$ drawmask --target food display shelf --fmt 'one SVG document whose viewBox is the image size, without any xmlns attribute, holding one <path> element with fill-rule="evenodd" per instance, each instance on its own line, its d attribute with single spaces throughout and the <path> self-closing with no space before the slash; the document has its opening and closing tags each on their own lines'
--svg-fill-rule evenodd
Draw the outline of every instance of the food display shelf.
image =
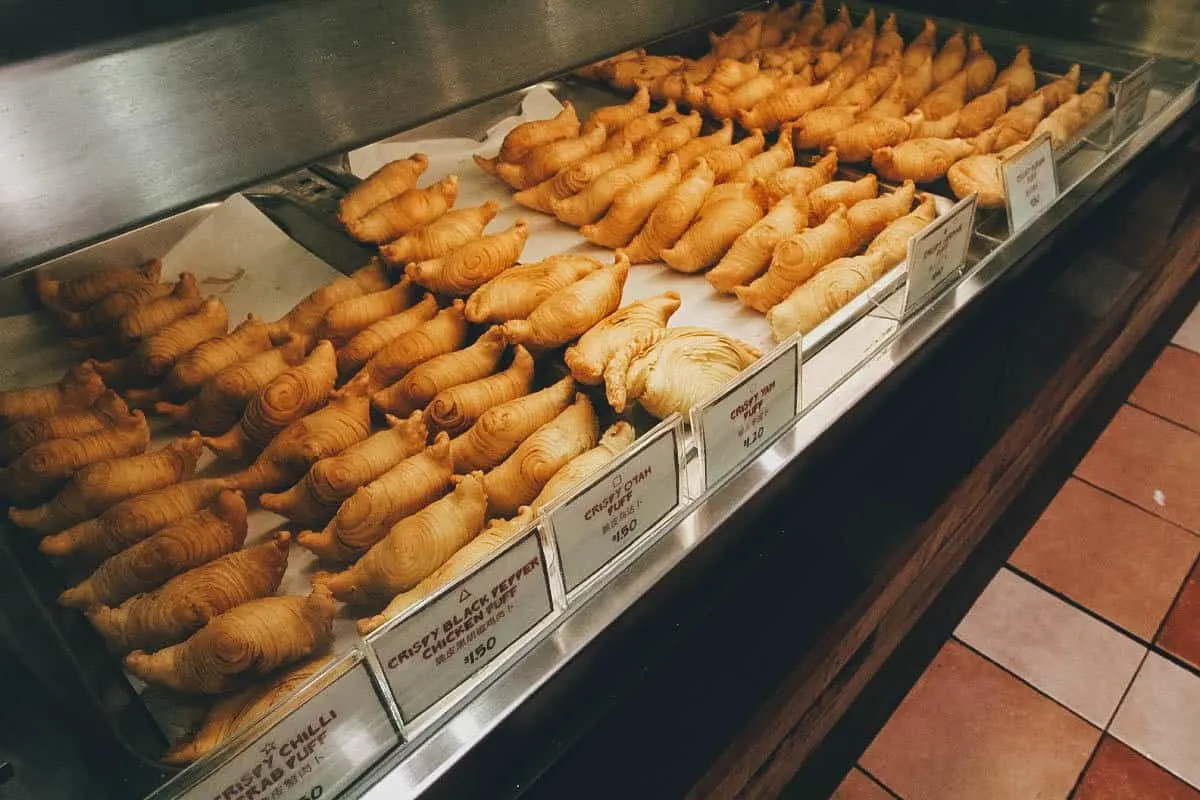
<svg viewBox="0 0 1200 800">
<path fill-rule="evenodd" d="M 469 579 L 526 545 L 540 555 L 550 596 L 547 611 L 488 663 L 415 715 L 403 712 L 403 699 L 387 688 L 386 671 L 372 640 L 353 642 L 326 670 L 201 762 L 173 777 L 132 746 L 142 792 L 158 786 L 155 798 L 210 796 L 212 776 L 245 759 L 264 739 L 355 681 L 368 735 L 342 748 L 362 755 L 346 762 L 347 796 L 389 798 L 415 795 L 428 788 L 639 600 L 667 573 L 679 567 L 709 537 L 726 534 L 722 524 L 904 363 L 952 319 L 1020 262 L 1037 243 L 1081 208 L 1111 178 L 1194 103 L 1198 81 L 1195 66 L 1161 59 L 1152 65 L 1154 79 L 1142 121 L 1121 139 L 1111 134 L 1113 113 L 1107 113 L 1055 156 L 1060 194 L 1032 223 L 1017 231 L 1010 230 L 1003 212 L 979 213 L 965 262 L 921 304 L 905 304 L 906 265 L 900 265 L 807 336 L 785 342 L 781 353 L 793 352 L 797 363 L 796 400 L 787 424 L 750 448 L 749 456 L 726 476 L 706 476 L 695 424 L 678 418 L 639 425 L 640 442 L 670 436 L 678 462 L 677 502 L 633 543 L 578 586 L 564 579 L 552 523 L 543 515 L 532 529 L 474 568 Z M 246 190 L 245 196 L 286 235 L 343 273 L 361 265 L 371 252 L 343 235 L 334 219 L 337 198 L 355 181 L 343 156 Z M 572 100 L 582 111 L 621 100 L 619 95 L 572 78 L 536 84 L 437 119 L 391 139 L 398 143 L 457 137 L 481 140 L 496 121 L 516 113 L 529 90 L 548 90 L 561 100 Z M 104 266 L 121 266 L 163 253 L 211 215 L 221 204 L 207 203 L 36 266 L 66 276 Z M 1146 62 L 1142 55 L 1104 47 L 1017 37 L 1002 31 L 979 30 L 999 60 L 1019 42 L 1031 44 L 1037 64 L 1049 74 L 1077 60 L 1093 71 L 1112 70 L 1115 84 Z M 116 673 L 89 675 L 86 660 L 76 658 L 73 680 L 80 697 L 97 706 L 97 721 L 116 716 L 140 729 L 136 736 L 154 738 L 131 690 Z M 49 648 L 95 648 L 97 641 L 64 611 L 43 612 L 54 625 L 71 632 Z M 37 382 L 19 370 L 24 361 L 4 372 L 4 384 Z M 21 294 L 10 281 L 2 298 L 8 309 L 21 309 Z M 38 582 L 40 569 L 26 553 L 13 556 Z M 906 35 L 919 26 L 920 17 L 897 12 Z M 33 325 L 26 313 L 4 321 L 6 327 Z M 405 621 L 423 613 L 444 593 L 402 616 Z M 509 203 L 508 191 L 496 181 L 495 198 Z M 36 374 L 62 366 L 40 363 Z M 941 213 L 953 203 L 943 197 Z"/>
<path fill-rule="evenodd" d="M 698 491 L 680 517 L 619 572 L 568 607 L 561 622 L 461 706 L 442 726 L 422 733 L 374 769 L 352 790 L 352 795 L 371 798 L 415 795 L 433 786 L 508 716 L 548 683 L 672 570 L 678 569 L 710 536 L 729 534 L 722 526 L 736 509 L 749 502 L 889 376 L 914 357 L 945 326 L 997 282 L 1005 279 L 1045 237 L 1072 217 L 1139 153 L 1194 104 L 1200 71 L 1191 63 L 1159 58 L 1151 64 L 1153 80 L 1141 121 L 1121 139 L 1111 135 L 1113 111 L 1106 112 L 1054 155 L 1060 191 L 1053 204 L 1025 228 L 1011 232 L 1004 210 L 980 211 L 965 262 L 954 278 L 941 285 L 923 305 L 904 313 L 903 268 L 860 297 L 814 348 L 803 342 L 803 410 L 786 430 L 724 482 Z M 1029 44 L 1042 71 L 1038 83 L 1080 61 L 1090 78 L 1109 69 L 1115 85 L 1150 60 L 1147 55 L 1104 46 L 1055 40 L 972 26 L 1000 62 L 1020 44 Z M 856 22 L 869 6 L 881 14 L 896 12 L 903 32 L 918 30 L 923 17 L 888 6 L 855 4 L 851 6 Z M 438 123 L 438 135 L 452 131 L 469 136 L 449 118 Z M 688 52 L 668 41 L 655 44 L 654 53 Z M 952 19 L 936 18 L 941 31 L 962 26 Z M 586 105 L 586 93 L 567 90 L 567 97 Z M 506 108 L 514 110 L 519 95 L 514 95 Z M 415 140 L 433 132 L 411 133 Z"/>
</svg>

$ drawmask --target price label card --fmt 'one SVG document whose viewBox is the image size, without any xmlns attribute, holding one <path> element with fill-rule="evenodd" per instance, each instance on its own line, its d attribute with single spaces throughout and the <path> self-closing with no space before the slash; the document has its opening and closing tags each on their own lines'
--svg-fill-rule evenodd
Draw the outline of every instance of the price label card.
<svg viewBox="0 0 1200 800">
<path fill-rule="evenodd" d="M 760 449 L 795 417 L 799 387 L 799 373 L 798 344 L 791 341 L 761 359 L 754 371 L 740 379 L 716 398 L 693 412 L 693 427 L 699 429 L 704 459 L 706 488 L 715 485 L 747 458 Z"/>
<path fill-rule="evenodd" d="M 677 421 L 663 425 L 637 443 L 629 453 L 611 463 L 591 479 L 590 484 L 550 512 L 566 591 L 571 592 L 652 529 L 679 506 L 681 494 L 681 479 L 679 462 L 680 426 Z"/>
<path fill-rule="evenodd" d="M 398 736 L 386 711 L 375 690 L 365 662 L 360 662 L 256 739 L 248 746 L 184 795 L 190 800 L 315 800 L 334 797 L 398 742 Z"/>
<path fill-rule="evenodd" d="M 978 196 L 974 193 L 959 202 L 950 210 L 909 240 L 907 262 L 907 283 L 902 312 L 907 315 L 917 308 L 943 281 L 946 277 L 960 268 L 965 262 L 972 235 Z"/>
<path fill-rule="evenodd" d="M 1154 59 L 1150 59 L 1131 73 L 1116 87 L 1113 118 L 1113 128 L 1114 142 L 1122 140 L 1138 126 L 1144 117 L 1153 80 Z"/>
<path fill-rule="evenodd" d="M 1026 147 L 1003 162 L 1001 168 L 1005 191 L 1010 231 L 1014 233 L 1023 228 L 1041 214 L 1056 200 L 1059 191 L 1050 133 L 1044 133 Z"/>
<path fill-rule="evenodd" d="M 368 636 L 368 645 L 373 649 L 405 723 L 412 721 L 493 660 L 550 614 L 553 608 L 546 565 L 535 528 L 514 545 L 464 579 L 446 589 L 431 602 Z"/>
</svg>

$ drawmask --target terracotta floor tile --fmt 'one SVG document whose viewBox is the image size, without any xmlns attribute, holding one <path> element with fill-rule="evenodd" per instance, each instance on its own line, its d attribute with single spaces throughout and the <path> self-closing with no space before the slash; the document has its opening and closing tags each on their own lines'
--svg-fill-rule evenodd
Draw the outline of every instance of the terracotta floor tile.
<svg viewBox="0 0 1200 800">
<path fill-rule="evenodd" d="M 954 636 L 1101 728 L 1106 726 L 1148 649 L 1124 634 L 1049 593 L 1007 569 L 1002 569 L 959 625 Z"/>
<path fill-rule="evenodd" d="M 1073 796 L 1073 800 L 1200 800 L 1200 792 L 1151 762 L 1118 740 L 1105 735 Z"/>
<path fill-rule="evenodd" d="M 1200 304 L 1191 313 L 1172 339 L 1172 343 L 1200 354 Z"/>
<path fill-rule="evenodd" d="M 1200 668 L 1200 566 L 1191 575 L 1170 612 L 1157 641 L 1159 646 L 1195 667 Z"/>
<path fill-rule="evenodd" d="M 1149 511 L 1195 532 L 1200 532 L 1200 435 L 1134 407 L 1124 405 L 1076 469 L 1076 475 Z"/>
<path fill-rule="evenodd" d="M 953 640 L 947 643 L 861 758 L 862 766 L 905 800 L 1064 800 L 1072 789 L 1100 735 L 1099 730 Z"/>
<path fill-rule="evenodd" d="M 1171 420 L 1194 431 L 1200 431 L 1200 354 L 1177 346 L 1168 346 L 1132 393 L 1129 402 L 1146 410 Z"/>
<path fill-rule="evenodd" d="M 1110 727 L 1110 733 L 1148 758 L 1194 786 L 1200 787 L 1200 677 L 1152 652 L 1144 663 Z"/>
<path fill-rule="evenodd" d="M 834 793 L 831 800 L 893 800 L 893 796 L 859 769 L 856 767 L 851 769 Z"/>
<path fill-rule="evenodd" d="M 1009 563 L 1050 587 L 1148 642 L 1154 636 L 1200 551 L 1200 538 L 1081 481 L 1071 479 L 1066 483 L 1011 557 Z"/>
</svg>

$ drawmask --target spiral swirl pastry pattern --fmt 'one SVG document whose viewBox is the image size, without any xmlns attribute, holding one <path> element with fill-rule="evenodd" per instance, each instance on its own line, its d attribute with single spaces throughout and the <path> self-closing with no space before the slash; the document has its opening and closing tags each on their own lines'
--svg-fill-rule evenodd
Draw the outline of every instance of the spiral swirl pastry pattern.
<svg viewBox="0 0 1200 800">
<path fill-rule="evenodd" d="M 602 319 L 618 309 L 630 266 L 629 260 L 619 252 L 615 262 L 591 273 L 579 281 L 553 293 L 537 306 L 527 319 L 509 321 L 502 325 L 505 337 L 511 343 L 520 343 L 528 347 L 549 348 L 560 346 L 578 337 Z"/>
<path fill-rule="evenodd" d="M 471 294 L 466 303 L 465 310 L 467 319 L 475 323 L 501 322 L 526 317 L 545 299 L 559 289 L 564 288 L 603 266 L 597 261 L 589 257 L 569 254 L 559 254 L 534 263 L 518 265 L 504 271 Z"/>
<path fill-rule="evenodd" d="M 283 343 L 290 334 L 310 335 L 315 332 L 325 313 L 338 302 L 373 292 L 382 291 L 390 287 L 385 267 L 379 259 L 372 259 L 369 263 L 349 275 L 317 289 L 304 298 L 282 318 L 268 325 L 271 337 L 277 343 Z"/>
<path fill-rule="evenodd" d="M 400 520 L 352 566 L 339 573 L 321 575 L 314 579 L 314 585 L 326 587 L 340 600 L 351 602 L 389 599 L 399 592 L 410 589 L 431 573 L 482 530 L 488 501 L 480 474 L 474 473 L 461 478 L 453 492 Z"/>
<path fill-rule="evenodd" d="M 173 576 L 217 558 L 240 547 L 246 536 L 246 505 L 239 492 L 223 491 L 215 500 L 212 507 L 202 509 L 167 525 L 156 533 L 107 559 L 86 580 L 62 593 L 59 598 L 60 605 L 85 609 L 95 604 L 116 605 L 136 594 L 155 588 Z"/>
<path fill-rule="evenodd" d="M 35 291 L 44 306 L 52 309 L 59 308 L 71 311 L 81 311 L 120 289 L 139 283 L 158 281 L 162 268 L 162 262 L 156 259 L 138 268 L 113 268 L 97 270 L 81 277 L 67 280 L 53 279 L 40 272 L 35 275 Z"/>
<path fill-rule="evenodd" d="M 572 459 L 596 445 L 598 434 L 596 417 L 591 403 L 580 393 L 572 405 L 521 443 L 505 461 L 484 476 L 484 484 L 490 516 L 510 516 L 516 513 L 519 507 L 532 501 L 548 480 Z"/>
<path fill-rule="evenodd" d="M 238 424 L 220 437 L 204 439 L 204 444 L 219 454 L 242 457 L 266 446 L 272 438 L 290 424 L 323 405 L 333 390 L 336 380 L 336 361 L 332 343 L 322 340 L 304 362 L 283 372 L 270 381 L 247 405 Z"/>
<path fill-rule="evenodd" d="M 575 395 L 575 381 L 568 376 L 543 390 L 501 404 L 485 411 L 468 431 L 450 442 L 450 457 L 456 472 L 465 473 L 475 470 L 486 470 L 497 466 L 524 440 L 568 407 Z"/>
<path fill-rule="evenodd" d="M 431 223 L 449 210 L 457 199 L 458 189 L 458 177 L 452 175 L 426 188 L 413 188 L 382 203 L 360 218 L 346 222 L 347 231 L 355 238 L 362 242 L 382 243 L 391 241 Z"/>
<path fill-rule="evenodd" d="M 614 354 L 623 348 L 626 342 L 643 333 L 664 327 L 680 306 L 681 300 L 677 292 L 670 291 L 627 305 L 602 320 L 590 329 L 573 345 L 566 350 L 564 359 L 574 378 L 584 384 L 597 385 L 601 383 L 604 369 Z"/>
<path fill-rule="evenodd" d="M 436 299 L 432 294 L 426 293 L 419 302 L 401 312 L 384 318 L 372 324 L 352 337 L 336 354 L 338 373 L 341 379 L 348 379 L 360 369 L 386 345 L 408 331 L 434 318 L 438 311 Z"/>
<path fill-rule="evenodd" d="M 154 377 L 163 375 L 172 367 L 177 359 L 204 341 L 225 334 L 228 326 L 228 312 L 221 298 L 212 297 L 205 301 L 195 312 L 174 320 L 142 342 L 132 358 L 145 376 Z"/>
<path fill-rule="evenodd" d="M 317 335 L 338 345 L 348 342 L 353 336 L 377 321 L 398 313 L 411 306 L 416 298 L 415 286 L 406 278 L 402 278 L 400 282 L 391 288 L 340 301 L 326 311 L 317 329 Z"/>
<path fill-rule="evenodd" d="M 428 225 L 405 235 L 394 241 L 380 246 L 380 254 L 390 264 L 399 265 L 436 258 L 446 255 L 482 235 L 486 226 L 499 212 L 500 206 L 492 200 L 479 206 L 449 211 Z"/>
<path fill-rule="evenodd" d="M 532 187 L 517 192 L 513 197 L 514 201 L 528 208 L 548 214 L 553 214 L 553 202 L 567 198 L 581 191 L 589 184 L 605 172 L 632 161 L 634 154 L 634 147 L 626 142 L 622 146 L 604 149 L 568 166 L 553 176 Z"/>
<path fill-rule="evenodd" d="M 11 508 L 8 516 L 15 523 L 44 535 L 56 533 L 85 520 L 128 498 L 176 483 L 193 470 L 202 448 L 198 435 L 177 440 L 158 450 L 138 455 L 102 461 L 87 466 L 75 473 L 65 487 L 51 500 L 41 506 L 27 510 Z"/>
<path fill-rule="evenodd" d="M 528 237 L 528 222 L 519 220 L 507 230 L 481 237 L 444 256 L 426 261 L 411 263 L 406 267 L 405 275 L 416 283 L 439 294 L 465 296 L 516 263 Z"/>
<path fill-rule="evenodd" d="M 498 327 L 493 327 L 483 334 L 475 343 L 464 349 L 437 356 L 416 366 L 394 385 L 372 395 L 372 405 L 381 411 L 403 416 L 427 405 L 441 390 L 480 379 L 492 374 L 498 367 L 506 346 L 503 334 Z"/>
<path fill-rule="evenodd" d="M 225 368 L 204 382 L 198 393 L 186 403 L 181 405 L 160 401 L 155 404 L 156 412 L 169 417 L 205 435 L 214 436 L 228 430 L 237 424 L 247 404 L 272 380 L 290 367 L 300 365 L 304 360 L 304 341 L 297 337 L 285 345 L 257 353 Z"/>
<path fill-rule="evenodd" d="M 144 539 L 166 525 L 207 505 L 228 485 L 224 479 L 194 479 L 136 496 L 117 504 L 97 517 L 78 524 L 58 534 L 45 537 L 40 544 L 41 551 L 49 555 L 74 557 L 93 563 L 108 557 Z"/>
<path fill-rule="evenodd" d="M 126 667 L 139 678 L 181 692 L 199 694 L 217 694 L 239 688 L 248 682 L 324 649 L 329 645 L 335 604 L 328 589 L 316 585 L 308 597 L 296 596 L 266 597 L 249 601 L 213 618 L 198 631 L 184 641 L 150 654 L 136 649 L 125 658 Z"/>
<path fill-rule="evenodd" d="M 688 228 L 703 204 L 715 181 L 715 175 L 706 158 L 692 168 L 683 179 L 658 204 L 647 219 L 642 228 L 623 251 L 633 264 L 653 262 L 659 260 L 661 251 L 674 245 Z"/>
<path fill-rule="evenodd" d="M 462 547 L 457 550 L 439 567 L 424 578 L 413 588 L 396 595 L 379 615 L 362 619 L 358 623 L 358 629 L 361 635 L 365 635 L 378 628 L 388 620 L 452 582 L 528 527 L 534 521 L 534 515 L 530 507 L 522 507 L 519 513 L 511 519 L 492 519 L 486 528 Z"/>
<path fill-rule="evenodd" d="M 748 285 L 735 287 L 735 294 L 746 305 L 763 313 L 782 300 L 798 285 L 812 277 L 819 269 L 834 260 L 849 254 L 854 241 L 844 208 L 840 208 L 821 225 L 806 229 L 780 243 L 776 249 L 766 273 Z"/>
<path fill-rule="evenodd" d="M 385 345 L 367 363 L 360 373 L 346 384 L 344 391 L 370 390 L 374 392 L 393 383 L 417 365 L 439 355 L 451 352 L 462 346 L 466 339 L 466 323 L 463 300 L 455 300 L 452 305 L 440 311 L 431 319 L 402 334 Z"/>
<path fill-rule="evenodd" d="M 339 562 L 353 560 L 385 536 L 392 524 L 424 507 L 442 495 L 449 488 L 452 474 L 449 440 L 445 433 L 441 433 L 430 447 L 405 459 L 373 481 L 358 489 L 342 503 L 336 515 L 322 531 L 300 533 L 298 542 L 324 560 Z"/>
<path fill-rule="evenodd" d="M 116 419 L 114 426 L 75 438 L 55 439 L 35 445 L 23 453 L 9 465 L 0 469 L 0 494 L 17 504 L 24 505 L 39 502 L 58 489 L 74 473 L 87 465 L 113 458 L 118 458 L 143 452 L 149 444 L 149 426 L 141 410 Z"/>
<path fill-rule="evenodd" d="M 454 435 L 464 432 L 487 410 L 506 402 L 528 394 L 532 387 L 535 365 L 532 357 L 522 345 L 516 345 L 511 365 L 502 372 L 476 380 L 459 384 L 439 391 L 428 405 L 430 423 L 436 428 Z"/>
<path fill-rule="evenodd" d="M 57 319 L 66 331 L 74 336 L 85 336 L 107 331 L 119 322 L 124 315 L 140 305 L 170 295 L 174 288 L 171 283 L 160 283 L 156 281 L 140 281 L 128 285 L 106 296 L 82 311 L 77 312 L 63 311 L 56 314 Z"/>
<path fill-rule="evenodd" d="M 290 539 L 288 534 L 280 533 L 271 541 L 252 547 L 237 549 L 210 562 L 178 574 L 153 591 L 134 596 L 115 607 L 101 605 L 90 608 L 87 616 L 114 651 L 123 653 L 134 649 L 157 650 L 185 639 L 214 617 L 245 602 L 268 595 L 276 591 L 286 569 Z"/>
<path fill-rule="evenodd" d="M 126 404 L 115 392 L 106 391 L 90 407 L 79 409 L 68 409 L 46 415 L 18 418 L 0 431 L 0 462 L 10 462 L 36 444 L 50 440 L 85 435 L 112 425 L 116 419 L 128 415 L 129 410 Z"/>
<path fill-rule="evenodd" d="M 107 389 L 93 361 L 70 367 L 61 380 L 53 384 L 0 391 L 0 423 L 10 423 L 17 418 L 47 415 L 66 409 L 81 409 L 92 405 Z"/>
<path fill-rule="evenodd" d="M 231 484 L 248 492 L 278 491 L 296 480 L 316 461 L 340 452 L 351 445 L 366 438 L 370 432 L 369 401 L 365 398 L 354 394 L 339 398 L 291 424 L 273 439 L 250 467 L 229 479 Z"/>
<path fill-rule="evenodd" d="M 201 389 L 205 382 L 228 367 L 271 348 L 268 326 L 261 320 L 251 315 L 229 334 L 203 342 L 179 358 L 163 383 L 163 394 L 169 397 L 184 397 Z"/>
<path fill-rule="evenodd" d="M 382 203 L 415 187 L 419 178 L 428 166 L 428 157 L 420 152 L 407 158 L 394 160 L 385 164 L 347 192 L 339 204 L 338 220 L 346 224 L 363 216 Z"/>
<path fill-rule="evenodd" d="M 195 276 L 191 273 L 184 272 L 169 294 L 139 303 L 118 318 L 115 325 L 116 332 L 123 341 L 130 342 L 142 339 L 158 331 L 179 318 L 193 313 L 199 309 L 203 302 Z"/>
<path fill-rule="evenodd" d="M 214 749 L 243 728 L 257 721 L 280 701 L 292 695 L 312 679 L 333 660 L 327 656 L 306 661 L 261 685 L 255 685 L 232 695 L 217 700 L 208 712 L 199 730 L 193 735 L 174 743 L 161 759 L 164 764 L 180 766 L 193 762 Z"/>
<path fill-rule="evenodd" d="M 287 517 L 298 524 L 313 527 L 324 526 L 332 519 L 341 503 L 358 489 L 379 477 L 405 459 L 420 452 L 425 448 L 428 432 L 422 413 L 418 411 L 403 420 L 387 414 L 388 427 L 353 445 L 337 455 L 322 459 L 312 466 L 301 481 L 286 491 L 278 494 L 262 494 L 258 500 L 264 508 Z"/>
</svg>

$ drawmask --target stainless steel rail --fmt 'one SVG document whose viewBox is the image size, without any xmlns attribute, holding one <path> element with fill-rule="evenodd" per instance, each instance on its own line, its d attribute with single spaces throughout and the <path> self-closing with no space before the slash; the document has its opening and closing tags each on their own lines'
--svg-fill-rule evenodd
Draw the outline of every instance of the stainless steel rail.
<svg viewBox="0 0 1200 800">
<path fill-rule="evenodd" d="M 0 275 L 106 236 L 409 127 L 480 100 L 745 7 L 747 0 L 697 0 L 627 4 L 615 22 L 611 4 L 580 0 L 511 0 L 501 3 L 441 0 L 381 3 L 372 0 L 306 1 L 270 5 L 192 27 L 0 68 L 0 161 L 6 168 L 0 187 Z"/>
</svg>

